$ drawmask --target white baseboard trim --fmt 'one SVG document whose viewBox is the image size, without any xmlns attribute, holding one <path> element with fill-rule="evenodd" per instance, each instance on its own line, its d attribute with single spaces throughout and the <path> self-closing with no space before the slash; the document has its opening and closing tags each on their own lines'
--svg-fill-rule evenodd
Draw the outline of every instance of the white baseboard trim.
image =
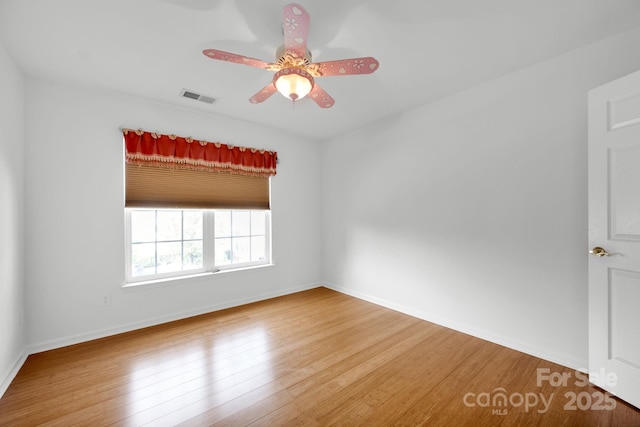
<svg viewBox="0 0 640 427">
<path fill-rule="evenodd" d="M 18 372 L 25 362 L 28 356 L 26 347 L 19 355 L 16 360 L 11 369 L 2 377 L 2 381 L 0 383 L 0 399 L 2 397 L 9 387 L 12 382 L 15 378 Z"/>
<path fill-rule="evenodd" d="M 588 368 L 579 361 L 541 349 L 529 346 L 504 337 L 498 336 L 492 333 L 467 326 L 451 320 L 432 315 L 419 310 L 382 299 L 357 291 L 332 284 L 325 283 L 323 286 L 329 289 L 378 305 L 433 323 L 503 346 L 538 358 L 576 370 L 584 372 L 588 372 Z"/>
<path fill-rule="evenodd" d="M 27 347 L 27 354 L 33 354 L 80 343 L 157 325 L 217 311 L 242 305 L 261 301 L 323 286 L 319 283 L 313 283 L 250 296 L 218 304 L 210 305 L 191 310 L 184 311 L 127 324 L 77 335 L 32 344 Z"/>
</svg>

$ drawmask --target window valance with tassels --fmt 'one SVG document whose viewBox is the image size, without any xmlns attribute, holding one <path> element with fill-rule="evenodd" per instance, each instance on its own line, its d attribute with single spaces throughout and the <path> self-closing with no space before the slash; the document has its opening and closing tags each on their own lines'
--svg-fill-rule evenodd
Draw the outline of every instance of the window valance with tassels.
<svg viewBox="0 0 640 427">
<path fill-rule="evenodd" d="M 228 145 L 216 142 L 210 142 L 172 135 L 167 135 L 124 128 L 123 132 L 125 140 L 126 156 L 127 163 L 149 166 L 222 172 L 260 177 L 267 177 L 276 175 L 276 166 L 277 154 L 272 151 Z"/>
</svg>

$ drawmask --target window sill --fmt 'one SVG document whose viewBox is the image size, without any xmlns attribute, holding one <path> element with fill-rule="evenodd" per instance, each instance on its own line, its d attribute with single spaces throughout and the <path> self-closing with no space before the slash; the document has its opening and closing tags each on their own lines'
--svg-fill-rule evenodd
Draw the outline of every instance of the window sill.
<svg viewBox="0 0 640 427">
<path fill-rule="evenodd" d="M 149 287 L 164 286 L 175 284 L 195 281 L 211 277 L 218 275 L 222 275 L 244 271 L 265 268 L 274 266 L 273 262 L 268 264 L 254 265 L 245 267 L 224 269 L 211 272 L 207 272 L 171 277 L 131 282 L 125 282 L 122 286 L 123 289 L 140 289 Z"/>
</svg>

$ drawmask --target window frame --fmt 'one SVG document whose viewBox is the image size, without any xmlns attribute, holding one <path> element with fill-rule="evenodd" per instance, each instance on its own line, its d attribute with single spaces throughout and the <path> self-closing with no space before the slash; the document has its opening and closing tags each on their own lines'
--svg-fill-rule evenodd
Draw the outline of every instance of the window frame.
<svg viewBox="0 0 640 427">
<path fill-rule="evenodd" d="M 125 231 L 125 281 L 124 286 L 130 286 L 154 282 L 161 282 L 171 280 L 177 280 L 207 274 L 233 271 L 272 265 L 271 224 L 271 211 L 267 209 L 181 209 L 156 208 L 124 208 Z M 201 211 L 203 215 L 203 268 L 139 276 L 132 276 L 132 223 L 131 212 L 136 210 L 155 211 Z M 265 259 L 260 261 L 252 261 L 241 263 L 233 263 L 222 265 L 215 265 L 215 211 L 263 211 L 265 215 Z M 251 233 L 248 237 L 254 236 Z"/>
</svg>

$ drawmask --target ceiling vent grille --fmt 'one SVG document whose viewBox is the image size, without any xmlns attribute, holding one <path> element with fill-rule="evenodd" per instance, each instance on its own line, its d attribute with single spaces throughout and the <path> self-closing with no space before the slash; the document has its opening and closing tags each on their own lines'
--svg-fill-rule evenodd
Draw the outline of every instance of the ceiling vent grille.
<svg viewBox="0 0 640 427">
<path fill-rule="evenodd" d="M 192 99 L 205 103 L 209 104 L 213 104 L 216 100 L 216 98 L 196 93 L 196 92 L 185 89 L 182 89 L 179 96 Z"/>
</svg>

